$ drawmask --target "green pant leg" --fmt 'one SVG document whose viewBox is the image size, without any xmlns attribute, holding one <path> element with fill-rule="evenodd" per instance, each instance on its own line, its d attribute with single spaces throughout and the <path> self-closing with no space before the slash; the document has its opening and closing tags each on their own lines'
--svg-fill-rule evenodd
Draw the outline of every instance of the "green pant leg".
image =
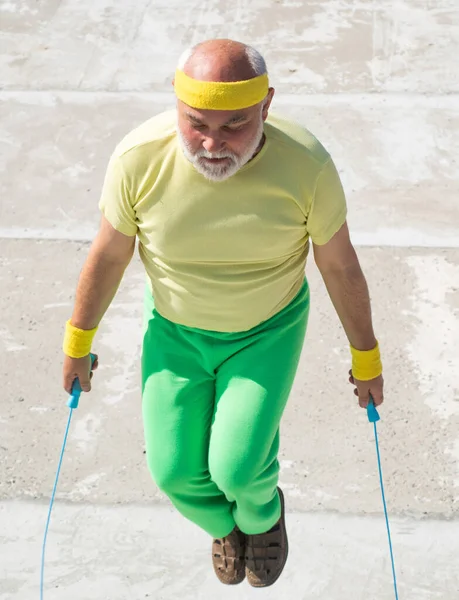
<svg viewBox="0 0 459 600">
<path fill-rule="evenodd" d="M 234 519 L 232 515 L 232 505 L 211 479 L 208 468 L 208 448 L 215 394 L 215 381 L 213 375 L 208 373 L 203 364 L 202 354 L 193 344 L 199 338 L 157 315 L 152 317 L 152 311 L 146 315 L 146 329 L 144 337 L 142 359 L 143 417 L 148 467 L 155 482 L 181 514 L 215 537 L 224 537 L 234 528 Z M 151 310 L 147 301 L 146 311 Z"/>
<path fill-rule="evenodd" d="M 304 341 L 309 311 L 309 291 L 306 285 L 292 304 L 251 335 L 250 343 L 244 342 L 244 346 L 222 364 L 217 373 L 216 409 L 210 444 L 209 467 L 212 478 L 230 501 L 234 503 L 234 519 L 240 529 L 248 534 L 262 533 L 270 529 L 280 517 L 280 501 L 277 491 L 279 466 L 278 459 L 280 421 L 292 387 Z"/>
</svg>

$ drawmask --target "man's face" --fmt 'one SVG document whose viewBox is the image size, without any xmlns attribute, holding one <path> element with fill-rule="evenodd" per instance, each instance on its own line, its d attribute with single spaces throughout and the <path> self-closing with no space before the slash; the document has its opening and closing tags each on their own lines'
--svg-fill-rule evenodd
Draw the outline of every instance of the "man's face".
<svg viewBox="0 0 459 600">
<path fill-rule="evenodd" d="M 263 125 L 266 118 L 269 102 L 264 102 L 249 108 L 233 111 L 199 110 L 190 107 L 178 100 L 178 132 L 182 149 L 186 157 L 202 175 L 213 181 L 222 181 L 232 176 L 253 157 L 261 142 L 263 134 Z"/>
</svg>

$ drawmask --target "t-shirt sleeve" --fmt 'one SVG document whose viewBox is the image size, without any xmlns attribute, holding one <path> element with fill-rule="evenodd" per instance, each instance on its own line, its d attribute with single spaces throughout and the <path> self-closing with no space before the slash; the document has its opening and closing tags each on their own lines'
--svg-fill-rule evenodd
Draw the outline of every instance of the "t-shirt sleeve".
<svg viewBox="0 0 459 600">
<path fill-rule="evenodd" d="M 312 242 L 318 245 L 326 244 L 341 227 L 345 222 L 347 215 L 347 206 L 346 199 L 342 184 L 334 162 L 330 158 L 319 174 L 307 219 L 307 229 Z"/>
<path fill-rule="evenodd" d="M 128 236 L 132 236 L 136 235 L 138 229 L 136 220 L 136 216 L 132 201 L 132 193 L 128 184 L 127 178 L 120 159 L 116 154 L 113 154 L 109 161 L 106 172 L 99 203 L 99 208 L 104 216 L 115 229 Z"/>
</svg>

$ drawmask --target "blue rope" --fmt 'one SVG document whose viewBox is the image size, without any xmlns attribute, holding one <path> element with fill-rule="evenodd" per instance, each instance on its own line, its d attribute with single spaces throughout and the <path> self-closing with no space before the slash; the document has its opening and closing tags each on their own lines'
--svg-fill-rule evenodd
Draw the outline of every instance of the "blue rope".
<svg viewBox="0 0 459 600">
<path fill-rule="evenodd" d="M 57 470 L 53 489 L 51 497 L 43 542 L 41 564 L 40 587 L 40 600 L 43 600 L 44 588 L 44 577 L 45 555 L 46 545 L 47 539 L 50 520 L 56 492 L 58 480 L 62 463 L 71 420 L 73 411 L 73 408 L 70 408 L 68 420 L 63 443 L 61 451 Z"/>
<path fill-rule="evenodd" d="M 78 377 L 74 381 L 71 394 L 68 399 L 67 404 L 70 410 L 59 460 L 54 484 L 51 496 L 46 524 L 42 549 L 40 579 L 40 600 L 43 600 L 44 594 L 44 575 L 45 559 L 46 545 L 50 521 L 55 498 L 56 491 L 60 472 L 68 436 L 73 410 L 77 408 L 82 390 Z M 95 355 L 91 353 L 91 366 L 94 364 L 96 357 Z"/>
<path fill-rule="evenodd" d="M 396 600 L 399 600 L 397 587 L 397 583 L 392 542 L 385 496 L 380 453 L 377 428 L 376 424 L 380 417 L 373 401 L 370 401 L 367 408 L 367 413 L 370 423 L 373 423 L 377 457 L 381 491 L 385 517 L 388 536 L 393 578 L 395 596 Z"/>
</svg>

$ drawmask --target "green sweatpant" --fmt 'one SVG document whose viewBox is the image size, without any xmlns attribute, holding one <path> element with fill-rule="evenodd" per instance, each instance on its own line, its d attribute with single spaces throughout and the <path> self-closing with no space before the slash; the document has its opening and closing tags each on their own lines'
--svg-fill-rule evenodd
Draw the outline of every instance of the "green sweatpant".
<svg viewBox="0 0 459 600">
<path fill-rule="evenodd" d="M 278 459 L 280 422 L 296 373 L 305 335 L 309 312 L 309 288 L 306 278 L 300 292 L 289 305 L 273 317 L 248 331 L 239 333 L 224 333 L 191 328 L 176 324 L 159 315 L 148 290 L 145 299 L 145 330 L 142 355 L 143 417 L 148 467 L 156 484 L 167 496 L 179 512 L 214 537 L 223 537 L 229 534 L 236 524 L 246 534 L 262 533 L 269 530 L 281 516 L 280 501 L 277 489 L 279 469 Z"/>
</svg>

